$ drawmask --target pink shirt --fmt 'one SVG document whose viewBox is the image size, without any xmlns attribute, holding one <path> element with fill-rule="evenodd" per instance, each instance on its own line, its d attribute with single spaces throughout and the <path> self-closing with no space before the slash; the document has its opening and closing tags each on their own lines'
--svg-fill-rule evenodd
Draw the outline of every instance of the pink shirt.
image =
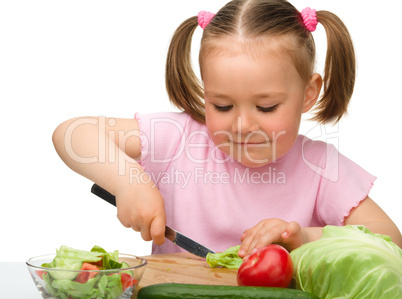
<svg viewBox="0 0 402 299">
<path fill-rule="evenodd" d="M 160 114 L 136 115 L 141 130 L 141 148 L 142 158 L 140 162 L 144 169 L 151 177 L 164 197 L 167 220 L 166 224 L 215 251 L 223 251 L 232 246 L 240 244 L 240 237 L 245 230 L 268 218 L 278 218 L 288 221 L 297 221 L 303 227 L 333 225 L 341 226 L 353 207 L 366 198 L 376 178 L 337 151 L 334 146 L 320 141 L 314 141 L 300 134 L 289 152 L 272 163 L 259 168 L 247 168 L 220 151 L 213 143 L 209 136 L 206 126 L 197 122 L 185 113 L 158 113 Z M 167 240 L 162 246 L 153 245 L 153 253 L 169 253 L 183 251 L 171 242 Z M 132 173 L 132 179 L 141 180 L 140 174 Z"/>
</svg>

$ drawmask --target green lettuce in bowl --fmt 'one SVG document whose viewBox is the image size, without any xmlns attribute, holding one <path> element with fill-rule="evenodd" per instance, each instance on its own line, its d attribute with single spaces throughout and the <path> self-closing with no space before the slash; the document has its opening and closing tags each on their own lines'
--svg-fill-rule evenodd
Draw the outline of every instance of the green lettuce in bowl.
<svg viewBox="0 0 402 299">
<path fill-rule="evenodd" d="M 305 244 L 290 253 L 294 264 L 294 280 L 296 288 L 313 294 L 323 299 L 328 298 L 402 298 L 402 249 L 392 242 L 389 236 L 371 233 L 366 227 L 349 225 L 344 227 L 330 226 L 324 227 L 322 237 L 317 241 Z"/>
<path fill-rule="evenodd" d="M 56 250 L 56 254 L 51 254 L 34 257 L 30 259 L 26 262 L 28 269 L 37 288 L 43 298 L 68 299 L 128 299 L 135 295 L 138 289 L 138 285 L 148 262 L 143 258 L 132 255 L 119 253 L 118 251 L 108 252 L 99 246 L 95 246 L 89 251 L 78 250 L 65 246 L 61 246 L 60 249 Z"/>
</svg>

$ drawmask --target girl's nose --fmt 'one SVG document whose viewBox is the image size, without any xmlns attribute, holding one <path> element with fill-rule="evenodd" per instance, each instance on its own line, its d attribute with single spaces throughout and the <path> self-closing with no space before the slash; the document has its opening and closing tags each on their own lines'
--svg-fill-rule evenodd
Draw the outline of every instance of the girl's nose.
<svg viewBox="0 0 402 299">
<path fill-rule="evenodd" d="M 232 127 L 233 132 L 245 134 L 251 132 L 258 130 L 258 125 L 256 121 L 254 120 L 252 116 L 245 113 L 242 114 L 237 116 L 237 119 L 234 120 Z"/>
</svg>

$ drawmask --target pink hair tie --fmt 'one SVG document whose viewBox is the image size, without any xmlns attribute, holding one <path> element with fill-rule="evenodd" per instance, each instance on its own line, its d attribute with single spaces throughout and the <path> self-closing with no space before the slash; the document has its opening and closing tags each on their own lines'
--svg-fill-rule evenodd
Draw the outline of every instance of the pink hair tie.
<svg viewBox="0 0 402 299">
<path fill-rule="evenodd" d="M 198 22 L 199 26 L 203 29 L 207 26 L 215 15 L 215 14 L 210 12 L 204 11 L 200 11 L 198 14 Z"/>
<path fill-rule="evenodd" d="M 303 9 L 301 13 L 305 27 L 311 32 L 314 32 L 316 29 L 318 22 L 316 12 L 316 10 L 308 7 L 304 9 Z"/>
</svg>

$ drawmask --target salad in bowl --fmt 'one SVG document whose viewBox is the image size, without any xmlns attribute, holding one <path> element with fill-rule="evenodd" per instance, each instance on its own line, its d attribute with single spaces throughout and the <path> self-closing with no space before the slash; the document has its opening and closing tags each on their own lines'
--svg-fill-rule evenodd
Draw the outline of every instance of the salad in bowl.
<svg viewBox="0 0 402 299">
<path fill-rule="evenodd" d="M 147 261 L 143 258 L 127 254 L 120 254 L 117 250 L 112 252 L 108 252 L 99 246 L 95 246 L 89 251 L 78 250 L 66 246 L 62 246 L 53 254 L 40 256 L 29 259 L 26 263 L 31 276 L 35 284 L 43 298 L 79 299 L 102 298 L 110 299 L 121 298 L 130 298 L 137 293 L 138 285 L 146 267 Z"/>
</svg>

